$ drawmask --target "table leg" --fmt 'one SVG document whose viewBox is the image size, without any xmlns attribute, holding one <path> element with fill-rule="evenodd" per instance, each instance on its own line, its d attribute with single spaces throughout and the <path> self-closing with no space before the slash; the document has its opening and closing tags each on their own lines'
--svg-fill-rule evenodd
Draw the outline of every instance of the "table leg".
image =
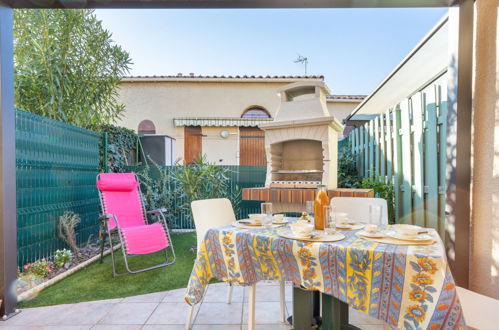
<svg viewBox="0 0 499 330">
<path fill-rule="evenodd" d="M 313 314 L 313 291 L 307 291 L 294 287 L 293 290 L 293 330 L 306 330 L 311 329 Z"/>
<path fill-rule="evenodd" d="M 360 328 L 354 326 L 349 323 L 349 315 L 348 304 L 347 304 L 332 296 L 326 294 L 322 294 L 322 330 L 360 330 Z"/>
<path fill-rule="evenodd" d="M 254 330 L 255 328 L 255 310 L 256 290 L 256 284 L 252 284 L 249 288 L 248 307 L 248 330 Z"/>
</svg>

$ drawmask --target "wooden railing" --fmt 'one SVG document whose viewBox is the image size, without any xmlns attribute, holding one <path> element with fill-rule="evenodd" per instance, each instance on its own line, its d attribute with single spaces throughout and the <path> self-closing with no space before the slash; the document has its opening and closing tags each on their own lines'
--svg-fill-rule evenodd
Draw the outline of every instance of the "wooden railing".
<svg viewBox="0 0 499 330">
<path fill-rule="evenodd" d="M 395 197 L 395 217 L 397 223 L 410 223 L 437 229 L 442 237 L 445 230 L 446 152 L 447 94 L 445 75 L 414 94 L 369 122 L 351 132 L 349 139 L 349 146 L 355 156 L 358 170 L 362 177 L 377 177 L 389 184 L 393 184 Z"/>
</svg>

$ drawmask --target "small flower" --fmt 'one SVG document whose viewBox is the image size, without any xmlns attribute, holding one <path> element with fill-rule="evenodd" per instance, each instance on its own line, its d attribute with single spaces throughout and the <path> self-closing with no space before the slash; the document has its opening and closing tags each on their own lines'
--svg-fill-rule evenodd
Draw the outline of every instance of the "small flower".
<svg viewBox="0 0 499 330">
<path fill-rule="evenodd" d="M 413 276 L 412 281 L 420 285 L 429 285 L 433 284 L 433 280 L 429 275 L 423 274 L 417 274 Z"/>
<path fill-rule="evenodd" d="M 229 268 L 233 269 L 235 268 L 235 264 L 233 260 L 231 258 L 228 262 L 228 264 Z"/>
<path fill-rule="evenodd" d="M 224 236 L 223 239 L 223 243 L 227 245 L 231 243 L 232 241 L 230 237 L 228 236 Z"/>
<path fill-rule="evenodd" d="M 24 269 L 28 269 L 28 264 L 27 264 L 23 266 Z"/>
<path fill-rule="evenodd" d="M 437 267 L 436 263 L 429 258 L 427 257 L 423 257 L 418 259 L 418 264 L 426 271 L 431 274 L 433 274 L 438 270 Z"/>
<path fill-rule="evenodd" d="M 226 256 L 230 256 L 229 257 L 233 255 L 234 251 L 230 249 L 225 249 L 224 251 Z"/>
<path fill-rule="evenodd" d="M 410 292 L 410 299 L 413 301 L 421 301 L 426 299 L 427 295 L 427 293 L 419 289 L 418 289 Z"/>
<path fill-rule="evenodd" d="M 416 305 L 412 305 L 407 308 L 407 313 L 419 322 L 420 322 L 424 321 L 425 317 L 425 313 L 424 309 L 420 306 Z"/>
<path fill-rule="evenodd" d="M 311 254 L 310 250 L 303 248 L 301 248 L 298 252 L 299 256 L 302 258 L 308 258 L 312 255 Z"/>
<path fill-rule="evenodd" d="M 313 279 L 317 276 L 315 272 L 316 271 L 314 271 L 310 269 L 305 269 L 303 272 L 303 274 L 304 278 L 309 279 Z"/>
</svg>

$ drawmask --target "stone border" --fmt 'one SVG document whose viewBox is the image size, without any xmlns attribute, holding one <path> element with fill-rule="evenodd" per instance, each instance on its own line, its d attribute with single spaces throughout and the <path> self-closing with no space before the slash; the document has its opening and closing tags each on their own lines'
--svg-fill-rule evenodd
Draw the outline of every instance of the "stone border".
<svg viewBox="0 0 499 330">
<path fill-rule="evenodd" d="M 17 298 L 18 302 L 28 299 L 34 295 L 40 293 L 44 289 L 56 283 L 79 270 L 100 259 L 100 254 L 98 254 L 93 257 L 62 273 L 24 292 L 18 295 Z M 107 249 L 109 250 L 104 251 L 104 256 L 108 255 L 111 251 L 111 249 Z M 121 244 L 119 244 L 113 248 L 115 251 L 121 247 Z"/>
</svg>

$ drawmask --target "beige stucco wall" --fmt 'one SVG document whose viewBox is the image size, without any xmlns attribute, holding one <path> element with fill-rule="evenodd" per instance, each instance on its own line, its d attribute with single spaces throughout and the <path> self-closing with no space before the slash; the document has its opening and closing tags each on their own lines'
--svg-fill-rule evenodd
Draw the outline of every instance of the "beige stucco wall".
<svg viewBox="0 0 499 330">
<path fill-rule="evenodd" d="M 252 106 L 260 106 L 264 108 L 274 117 L 280 102 L 276 89 L 298 80 L 280 81 L 276 82 L 268 80 L 258 82 L 232 81 L 189 81 L 189 78 L 184 78 L 179 81 L 148 81 L 144 80 L 124 81 L 121 85 L 119 91 L 119 101 L 125 105 L 125 111 L 123 116 L 116 124 L 136 131 L 140 122 L 146 119 L 152 120 L 156 127 L 156 134 L 165 134 L 176 138 L 176 158 L 182 159 L 184 152 L 184 127 L 174 127 L 172 118 L 181 117 L 234 117 L 239 118 L 246 109 Z M 239 152 L 238 135 L 232 135 L 227 139 L 222 139 L 219 134 L 224 128 L 203 127 L 203 134 L 208 135 L 203 138 L 202 149 L 210 160 L 216 163 L 227 165 L 237 165 L 239 160 Z M 332 115 L 340 117 L 340 121 L 348 115 L 358 103 L 328 102 L 328 108 Z M 238 132 L 237 127 L 227 128 L 234 133 Z"/>
<path fill-rule="evenodd" d="M 343 121 L 351 112 L 359 105 L 360 101 L 358 102 L 328 102 L 327 104 L 330 115 L 333 115 L 339 122 L 343 123 Z M 341 139 L 344 137 L 343 132 L 343 131 L 338 133 L 338 138 Z"/>
<path fill-rule="evenodd" d="M 472 213 L 472 236 L 470 278 L 470 289 L 489 296 L 499 299 L 499 99 L 498 95 L 499 87 L 498 71 L 499 55 L 498 49 L 499 41 L 499 36 L 497 32 L 498 22 L 498 0 L 477 0 L 476 5 L 476 29 L 474 112 L 473 168 Z"/>
</svg>

